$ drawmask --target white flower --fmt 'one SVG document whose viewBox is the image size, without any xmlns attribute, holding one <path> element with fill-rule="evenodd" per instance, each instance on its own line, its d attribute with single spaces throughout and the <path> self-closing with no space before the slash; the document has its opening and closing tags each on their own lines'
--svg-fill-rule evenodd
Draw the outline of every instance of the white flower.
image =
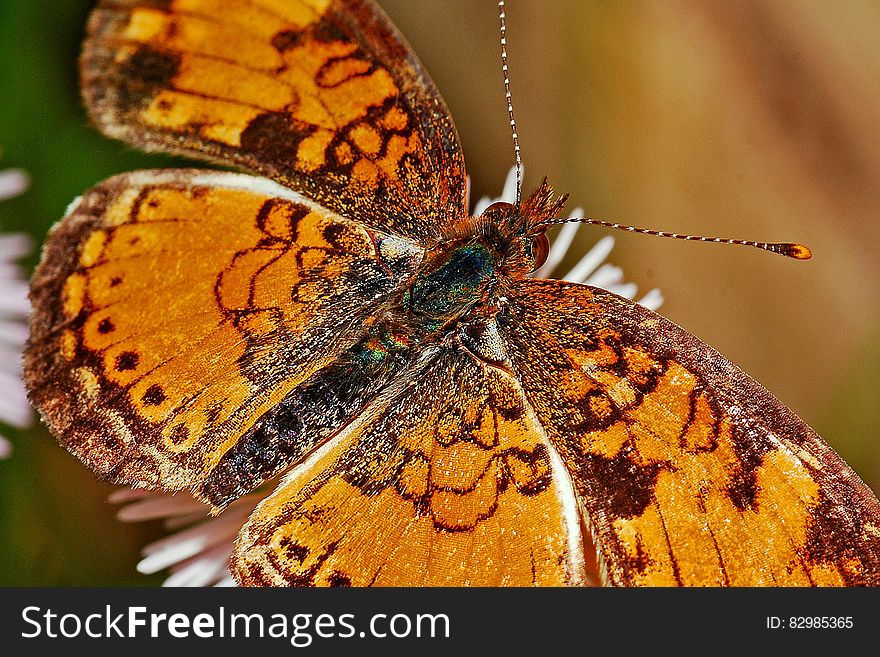
<svg viewBox="0 0 880 657">
<path fill-rule="evenodd" d="M 120 520 L 129 522 L 163 519 L 169 535 L 146 546 L 142 552 L 143 556 L 137 567 L 140 572 L 149 575 L 168 568 L 172 574 L 164 581 L 163 586 L 234 586 L 234 581 L 228 571 L 228 565 L 239 531 L 255 507 L 274 490 L 274 485 L 264 485 L 257 492 L 247 495 L 233 503 L 219 516 L 207 517 L 210 507 L 196 500 L 186 491 L 175 493 L 121 489 L 111 495 L 108 501 L 127 504 L 117 513 Z M 597 286 L 632 299 L 638 290 L 634 284 L 624 282 L 622 269 L 603 263 L 613 246 L 613 237 L 603 237 L 568 273 L 558 278 Z M 551 246 L 546 263 L 531 275 L 535 277 L 550 277 L 563 258 L 581 223 L 563 224 Z M 483 198 L 475 205 L 474 214 L 479 215 L 489 204 L 499 201 L 515 202 L 516 170 L 510 169 L 502 194 L 498 199 Z M 663 296 L 654 288 L 637 303 L 654 310 L 662 304 Z M 578 207 L 571 216 L 584 216 Z"/>
<path fill-rule="evenodd" d="M 107 501 L 127 504 L 118 511 L 117 518 L 128 523 L 162 518 L 171 534 L 146 546 L 142 552 L 143 558 L 136 567 L 142 573 L 149 575 L 169 568 L 171 573 L 162 586 L 235 586 L 234 581 L 227 568 L 235 540 L 241 528 L 258 503 L 271 492 L 271 488 L 244 496 L 234 502 L 219 516 L 207 517 L 210 507 L 197 500 L 189 492 L 170 493 L 122 488 L 110 495 Z"/>
<path fill-rule="evenodd" d="M 27 428 L 32 423 L 33 413 L 27 399 L 22 377 L 22 353 L 27 335 L 26 319 L 30 309 L 28 298 L 28 285 L 15 261 L 31 252 L 32 245 L 28 236 L 20 233 L 0 234 L 0 423 L 20 428 Z M 21 170 L 9 169 L 0 172 L 0 201 L 16 196 L 24 192 L 29 184 L 29 177 Z M 0 458 L 6 458 L 11 452 L 12 446 L 4 436 L 0 435 Z"/>
</svg>

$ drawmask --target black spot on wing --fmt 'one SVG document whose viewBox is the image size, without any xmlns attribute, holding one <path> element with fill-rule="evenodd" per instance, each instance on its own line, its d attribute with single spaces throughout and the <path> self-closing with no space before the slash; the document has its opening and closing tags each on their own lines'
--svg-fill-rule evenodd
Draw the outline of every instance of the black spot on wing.
<svg viewBox="0 0 880 657">
<path fill-rule="evenodd" d="M 132 351 L 125 351 L 118 355 L 115 361 L 115 369 L 118 371 L 130 371 L 136 369 L 139 363 L 139 353 Z"/>
<path fill-rule="evenodd" d="M 299 30 L 284 30 L 275 34 L 271 40 L 272 46 L 281 53 L 294 48 L 302 44 L 304 33 Z"/>
<path fill-rule="evenodd" d="M 166 400 L 166 396 L 162 387 L 157 384 L 155 384 L 147 388 L 142 397 L 143 402 L 148 405 L 158 406 Z"/>
<path fill-rule="evenodd" d="M 578 472 L 575 482 L 594 482 L 593 490 L 583 492 L 598 499 L 611 515 L 618 518 L 631 518 L 641 516 L 653 499 L 658 474 L 662 468 L 661 463 L 642 466 L 635 463 L 631 446 L 627 443 L 614 458 L 608 458 L 593 454 L 582 454 L 574 461 Z"/>
<path fill-rule="evenodd" d="M 338 571 L 334 571 L 328 578 L 328 583 L 333 587 L 348 587 L 352 586 L 351 579 L 346 575 Z"/>
<path fill-rule="evenodd" d="M 296 157 L 297 151 L 300 143 L 315 131 L 315 127 L 292 118 L 289 112 L 285 111 L 264 113 L 254 118 L 240 135 L 241 151 L 257 154 L 261 159 L 279 170 L 287 170 Z"/>
<path fill-rule="evenodd" d="M 123 105 L 130 106 L 141 106 L 147 103 L 158 93 L 164 89 L 172 86 L 172 82 L 179 70 L 181 62 L 180 55 L 175 53 L 159 51 L 143 44 L 127 59 L 120 66 L 117 80 L 119 85 L 118 93 Z"/>
</svg>

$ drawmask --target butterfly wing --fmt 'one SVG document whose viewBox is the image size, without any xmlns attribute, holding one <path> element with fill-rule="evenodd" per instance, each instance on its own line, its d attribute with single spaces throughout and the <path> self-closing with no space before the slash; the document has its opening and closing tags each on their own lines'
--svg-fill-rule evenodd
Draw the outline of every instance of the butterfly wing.
<svg viewBox="0 0 880 657">
<path fill-rule="evenodd" d="M 336 362 L 360 337 L 378 307 L 418 258 L 421 251 L 409 242 L 368 230 L 267 179 L 222 172 L 170 170 L 137 172 L 112 178 L 79 198 L 49 237 L 32 283 L 32 329 L 25 356 L 26 380 L 33 400 L 56 437 L 100 474 L 117 482 L 175 489 L 200 486 L 199 497 L 220 506 L 256 485 L 338 428 L 370 394 L 369 383 L 381 386 L 381 379 Z M 319 410 L 315 397 L 343 375 L 357 382 L 346 395 L 326 396 Z M 296 414 L 297 424 L 284 419 Z"/>
<path fill-rule="evenodd" d="M 388 586 L 451 585 L 555 585 L 579 583 L 585 578 L 581 528 L 565 473 L 525 403 L 521 390 L 507 372 L 470 357 L 460 347 L 448 346 L 430 354 L 363 415 L 361 421 L 294 470 L 271 496 L 260 504 L 240 532 L 230 569 L 241 585 L 381 585 Z"/>
<path fill-rule="evenodd" d="M 454 125 L 436 88 L 396 28 L 370 0 L 104 0 L 91 16 L 81 64 L 84 97 L 92 118 L 105 133 L 141 147 L 206 158 L 264 175 L 302 192 L 339 215 L 355 217 L 369 227 L 402 235 L 422 237 L 436 236 L 443 222 L 465 215 L 465 169 Z"/>
<path fill-rule="evenodd" d="M 880 585 L 880 503 L 852 470 L 813 431 L 767 391 L 707 345 L 670 322 L 635 303 L 599 289 L 557 281 L 527 280 L 516 283 L 498 323 L 514 373 L 522 383 L 529 403 L 569 471 L 584 515 L 593 532 L 608 583 L 618 585 Z"/>
</svg>

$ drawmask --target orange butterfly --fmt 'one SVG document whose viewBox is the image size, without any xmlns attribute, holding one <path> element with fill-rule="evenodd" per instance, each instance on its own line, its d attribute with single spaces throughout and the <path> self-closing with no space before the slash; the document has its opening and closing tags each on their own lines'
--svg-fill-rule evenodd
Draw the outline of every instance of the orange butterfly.
<svg viewBox="0 0 880 657">
<path fill-rule="evenodd" d="M 33 319 L 25 366 L 30 395 L 59 441 L 105 479 L 141 487 L 191 491 L 218 511 L 282 471 L 290 471 L 275 491 L 256 508 L 240 533 L 230 568 L 238 583 L 250 585 L 555 585 L 587 582 L 593 540 L 602 581 L 615 585 L 880 584 L 880 503 L 854 472 L 799 418 L 713 349 L 651 311 L 596 287 L 527 277 L 540 263 L 547 229 L 565 203 L 545 184 L 521 204 L 495 204 L 478 217 L 467 216 L 465 168 L 452 120 L 437 90 L 393 25 L 369 0 L 104 0 L 91 16 L 82 61 L 83 92 L 93 119 L 104 132 L 144 148 L 198 156 L 264 176 L 193 170 L 144 171 L 116 176 L 85 193 L 51 233 L 32 283 Z"/>
</svg>

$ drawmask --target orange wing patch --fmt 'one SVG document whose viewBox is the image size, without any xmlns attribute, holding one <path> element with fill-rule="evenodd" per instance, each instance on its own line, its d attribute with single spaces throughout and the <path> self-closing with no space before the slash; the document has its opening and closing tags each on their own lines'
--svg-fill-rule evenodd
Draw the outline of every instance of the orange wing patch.
<svg viewBox="0 0 880 657">
<path fill-rule="evenodd" d="M 582 582 L 585 576 L 580 527 L 567 478 L 532 415 L 524 405 L 520 389 L 508 375 L 456 352 L 443 354 L 417 372 L 399 392 L 377 403 L 362 422 L 310 461 L 294 470 L 286 482 L 259 506 L 241 532 L 231 568 L 240 583 L 250 585 L 558 585 Z"/>
<path fill-rule="evenodd" d="M 87 193 L 53 231 L 32 284 L 34 319 L 26 356 L 29 388 L 52 431 L 72 450 L 99 473 L 118 482 L 178 489 L 197 485 L 254 422 L 300 382 L 328 363 L 363 332 L 363 324 L 376 305 L 397 284 L 376 252 L 380 237 L 265 179 L 217 172 L 168 171 L 131 173 L 111 179 Z"/>
<path fill-rule="evenodd" d="M 377 229 L 419 237 L 437 235 L 443 220 L 464 215 L 465 172 L 454 128 L 437 90 L 394 28 L 374 5 L 359 0 L 263 2 L 240 0 L 169 0 L 160 3 L 129 0 L 105 0 L 92 16 L 82 62 L 84 95 L 94 119 L 107 134 L 144 146 L 222 160 L 268 176 L 297 189 L 343 216 L 354 217 Z"/>
<path fill-rule="evenodd" d="M 607 581 L 617 585 L 877 585 L 880 571 L 880 504 L 854 473 L 815 433 L 768 393 L 713 350 L 669 322 L 631 302 L 601 290 L 553 281 L 527 281 L 519 283 L 508 312 L 499 321 L 514 368 L 538 417 L 570 471 L 585 517 L 597 536 Z"/>
</svg>

